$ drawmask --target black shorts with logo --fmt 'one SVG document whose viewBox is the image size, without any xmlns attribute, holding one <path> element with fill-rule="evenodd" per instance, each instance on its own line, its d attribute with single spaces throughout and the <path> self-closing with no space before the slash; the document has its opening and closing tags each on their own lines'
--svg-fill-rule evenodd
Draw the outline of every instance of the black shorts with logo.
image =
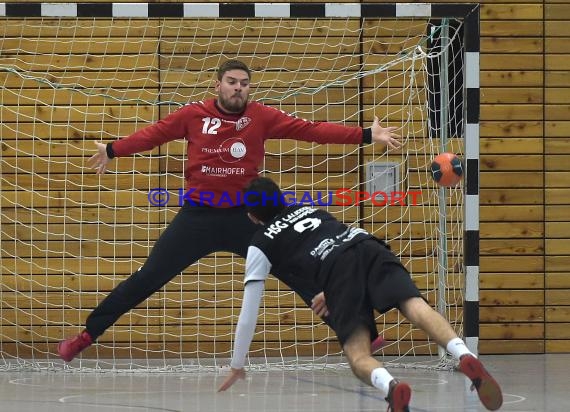
<svg viewBox="0 0 570 412">
<path fill-rule="evenodd" d="M 342 346 L 356 329 L 363 326 L 370 330 L 373 336 L 376 332 L 376 327 L 374 309 L 382 313 L 399 307 L 399 303 L 413 297 L 421 297 L 420 292 L 413 282 L 407 270 L 385 244 L 377 239 L 367 239 L 339 253 L 325 276 L 324 290 L 331 321 Z"/>
</svg>

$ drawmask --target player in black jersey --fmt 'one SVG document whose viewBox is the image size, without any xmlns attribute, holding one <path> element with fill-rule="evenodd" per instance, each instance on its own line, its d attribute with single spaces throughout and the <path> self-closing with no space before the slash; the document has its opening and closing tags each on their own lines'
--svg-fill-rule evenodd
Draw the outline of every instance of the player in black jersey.
<svg viewBox="0 0 570 412">
<path fill-rule="evenodd" d="M 345 225 L 323 210 L 301 205 L 287 206 L 279 187 L 269 178 L 256 178 L 245 190 L 247 212 L 253 221 L 263 225 L 254 236 L 247 252 L 244 297 L 236 331 L 235 344 L 230 373 L 220 387 L 220 391 L 226 390 L 238 379 L 245 377 L 244 364 L 255 329 L 258 312 L 264 288 L 264 281 L 270 272 L 278 277 L 282 274 L 307 279 L 317 284 L 324 292 L 331 322 L 354 374 L 364 383 L 378 388 L 389 404 L 389 411 L 406 412 L 411 396 L 410 386 L 393 378 L 380 362 L 371 355 L 370 346 L 371 334 L 377 333 L 373 309 L 383 313 L 395 307 L 413 324 L 424 331 L 458 360 L 461 371 L 471 379 L 482 403 L 488 410 L 497 410 L 502 404 L 502 394 L 499 385 L 457 335 L 447 321 L 427 304 L 412 281 L 409 273 L 385 243 L 363 230 Z"/>
</svg>

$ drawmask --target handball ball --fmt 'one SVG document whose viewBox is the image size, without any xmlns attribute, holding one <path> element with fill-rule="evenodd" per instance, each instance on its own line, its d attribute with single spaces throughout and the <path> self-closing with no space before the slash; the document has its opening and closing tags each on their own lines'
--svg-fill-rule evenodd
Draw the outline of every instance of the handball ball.
<svg viewBox="0 0 570 412">
<path fill-rule="evenodd" d="M 452 153 L 444 152 L 435 157 L 431 165 L 431 171 L 434 181 L 439 185 L 445 187 L 452 187 L 457 185 L 460 181 L 463 175 L 463 166 L 459 157 Z"/>
</svg>

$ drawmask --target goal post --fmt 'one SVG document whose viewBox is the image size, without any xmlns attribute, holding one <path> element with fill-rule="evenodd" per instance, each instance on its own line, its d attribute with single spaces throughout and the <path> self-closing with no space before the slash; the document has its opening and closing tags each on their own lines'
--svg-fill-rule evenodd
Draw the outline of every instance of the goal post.
<svg viewBox="0 0 570 412">
<path fill-rule="evenodd" d="M 404 147 L 388 151 L 378 145 L 320 145 L 286 140 L 268 140 L 262 172 L 278 181 L 291 195 L 291 200 L 323 207 L 348 224 L 358 225 L 387 240 L 411 273 L 423 296 L 447 318 L 472 351 L 477 352 L 479 320 L 479 8 L 478 4 L 379 3 L 0 3 L 0 222 L 0 368 L 151 370 L 197 370 L 228 364 L 243 291 L 244 259 L 221 251 L 202 259 L 122 318 L 78 359 L 66 366 L 56 355 L 57 341 L 81 331 L 88 314 L 114 287 L 142 265 L 156 239 L 176 214 L 183 199 L 186 141 L 174 141 L 144 153 L 114 160 L 106 175 L 98 176 L 84 164 L 95 151 L 94 141 L 112 142 L 156 121 L 189 102 L 214 97 L 212 85 L 217 67 L 227 58 L 239 58 L 252 68 L 251 98 L 311 121 L 326 121 L 369 127 L 376 115 L 384 126 L 397 126 Z M 260 368 L 337 365 L 343 358 L 333 333 L 282 283 L 269 279 L 249 360 Z M 379 330 L 389 342 L 380 354 L 386 361 L 438 367 L 445 356 L 426 335 L 393 311 L 377 318 Z M 428 175 L 432 157 L 443 150 L 458 153 L 464 160 L 465 178 L 457 188 L 440 190 Z"/>
</svg>

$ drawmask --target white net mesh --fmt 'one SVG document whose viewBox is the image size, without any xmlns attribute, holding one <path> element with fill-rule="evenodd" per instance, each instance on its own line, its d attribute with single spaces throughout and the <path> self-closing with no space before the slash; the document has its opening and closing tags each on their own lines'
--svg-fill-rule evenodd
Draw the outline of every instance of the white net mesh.
<svg viewBox="0 0 570 412">
<path fill-rule="evenodd" d="M 303 118 L 369 126 L 375 114 L 383 125 L 398 126 L 404 145 L 402 150 L 386 152 L 381 146 L 316 145 L 286 140 L 268 142 L 264 172 L 295 193 L 309 192 L 342 221 L 364 227 L 391 244 L 430 303 L 436 304 L 442 221 L 446 220 L 447 262 L 445 273 L 446 316 L 461 334 L 463 197 L 461 186 L 445 192 L 446 215 L 441 217 L 437 191 L 428 173 L 432 155 L 441 151 L 439 120 L 440 60 L 444 49 L 430 39 L 440 35 L 438 23 L 424 19 L 262 19 L 143 19 L 3 18 L 0 27 L 1 232 L 0 347 L 4 367 L 60 368 L 63 364 L 56 356 L 56 342 L 81 330 L 88 314 L 110 290 L 142 265 L 156 239 L 178 210 L 186 150 L 184 141 L 174 141 L 150 152 L 119 159 L 99 178 L 84 162 L 95 151 L 94 140 L 108 142 L 123 137 L 161 118 L 186 103 L 214 96 L 212 86 L 216 68 L 227 58 L 239 57 L 253 69 L 253 98 Z M 244 265 L 242 258 L 219 252 L 199 261 L 115 324 L 70 367 L 159 370 L 202 368 L 224 364 L 229 356 L 240 306 Z M 256 336 L 250 352 L 252 362 L 262 365 L 325 365 L 338 362 L 339 348 L 332 334 L 285 286 L 273 279 L 269 280 Z M 426 355 L 438 360 L 436 345 L 394 311 L 378 318 L 378 324 L 389 343 L 383 353 L 396 359 Z M 462 154 L 463 113 L 461 22 L 452 22 L 449 46 L 451 97 L 445 105 L 450 124 L 447 151 Z M 171 198 L 162 208 L 149 204 L 149 190 L 166 187 Z M 386 196 L 356 202 L 357 191 L 386 192 Z"/>
</svg>

